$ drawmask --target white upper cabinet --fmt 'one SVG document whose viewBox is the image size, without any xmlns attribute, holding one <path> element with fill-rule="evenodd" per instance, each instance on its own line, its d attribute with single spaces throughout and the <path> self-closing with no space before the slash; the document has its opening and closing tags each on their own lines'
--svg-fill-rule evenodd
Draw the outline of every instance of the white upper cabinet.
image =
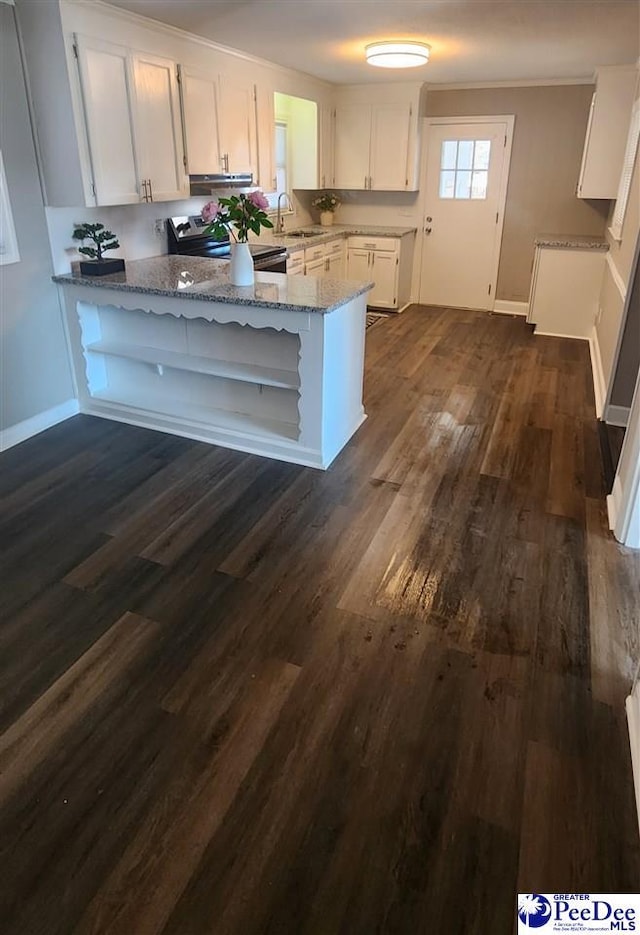
<svg viewBox="0 0 640 935">
<path fill-rule="evenodd" d="M 218 133 L 217 104 L 217 76 L 204 76 L 183 67 L 181 74 L 181 81 L 187 164 L 189 174 L 198 175 L 217 173 L 222 171 Z"/>
<path fill-rule="evenodd" d="M 102 205 L 112 205 L 140 202 L 139 183 L 131 117 L 128 49 L 114 44 L 77 36 L 76 42 L 95 191 L 96 203 Z"/>
<path fill-rule="evenodd" d="M 418 171 L 420 138 L 418 126 L 421 84 L 408 85 L 356 86 L 341 90 L 335 112 L 335 161 L 333 183 L 337 188 L 388 191 L 417 190 L 419 182 Z"/>
<path fill-rule="evenodd" d="M 134 80 L 133 126 L 141 181 L 147 180 L 146 201 L 168 201 L 185 197 L 188 193 L 183 146 L 176 63 L 170 60 L 140 53 L 133 53 L 131 57 Z"/>
<path fill-rule="evenodd" d="M 344 189 L 367 189 L 370 170 L 371 107 L 366 105 L 345 103 L 336 107 L 335 116 L 335 132 L 334 154 L 335 161 L 334 186 Z"/>
<path fill-rule="evenodd" d="M 75 36 L 96 204 L 100 205 L 123 204 L 145 201 L 167 201 L 185 197 L 188 190 L 184 166 L 179 104 L 175 62 L 134 52 L 122 46 L 83 36 Z"/>
<path fill-rule="evenodd" d="M 578 197 L 589 199 L 615 199 L 617 195 L 638 74 L 635 66 L 607 66 L 598 69 L 596 75 L 596 88 L 591 105 L 577 190 Z"/>
<path fill-rule="evenodd" d="M 222 171 L 236 173 L 251 172 L 256 180 L 259 178 L 257 159 L 257 143 L 255 85 L 248 82 L 243 82 L 235 76 L 219 75 L 219 134 L 222 165 Z"/>
<path fill-rule="evenodd" d="M 370 155 L 370 181 L 369 188 L 375 190 L 407 190 L 409 186 L 407 163 L 409 150 L 412 111 L 411 104 L 401 109 L 396 104 L 382 104 L 373 107 L 372 112 Z"/>
<path fill-rule="evenodd" d="M 333 108 L 325 104 L 320 106 L 318 119 L 319 131 L 318 187 L 325 188 L 334 184 L 334 135 L 335 129 Z"/>
</svg>

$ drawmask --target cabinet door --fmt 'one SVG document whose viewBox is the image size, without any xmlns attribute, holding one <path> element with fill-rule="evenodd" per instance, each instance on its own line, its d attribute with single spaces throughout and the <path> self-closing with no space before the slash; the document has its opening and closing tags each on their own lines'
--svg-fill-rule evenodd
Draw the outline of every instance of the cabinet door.
<svg viewBox="0 0 640 935">
<path fill-rule="evenodd" d="M 254 177 L 255 184 L 265 192 L 273 192 L 277 190 L 277 182 L 275 170 L 275 126 L 274 97 L 273 90 L 266 87 L 256 86 L 257 151 L 258 176 Z"/>
<path fill-rule="evenodd" d="M 385 308 L 396 308 L 398 258 L 396 253 L 375 251 L 371 253 L 371 263 L 370 276 L 375 284 L 374 289 L 369 293 L 367 301 L 368 305 Z"/>
<path fill-rule="evenodd" d="M 366 282 L 372 280 L 370 265 L 370 252 L 362 249 L 349 249 L 347 257 L 347 279 L 357 281 Z"/>
<path fill-rule="evenodd" d="M 186 144 L 186 155 L 189 174 L 208 174 L 220 172 L 221 167 L 218 134 L 217 105 L 217 76 L 205 76 L 183 69 L 181 83 Z"/>
<path fill-rule="evenodd" d="M 335 254 L 327 256 L 327 262 L 326 277 L 333 279 L 345 279 L 344 268 L 344 258 L 342 254 Z"/>
<path fill-rule="evenodd" d="M 132 59 L 135 90 L 134 128 L 141 178 L 149 180 L 153 201 L 167 201 L 187 197 L 188 186 L 185 172 L 176 64 L 170 60 L 134 52 Z"/>
<path fill-rule="evenodd" d="M 255 90 L 253 84 L 246 84 L 230 76 L 222 75 L 219 80 L 219 119 L 221 156 L 224 164 L 224 171 L 239 173 L 251 172 L 256 180 L 259 177 L 256 146 L 256 129 Z"/>
<path fill-rule="evenodd" d="M 344 104 L 337 107 L 335 114 L 335 187 L 347 189 L 367 189 L 370 172 L 369 165 L 369 156 L 371 129 L 371 106 L 364 104 Z"/>
<path fill-rule="evenodd" d="M 314 276 L 320 278 L 324 278 L 325 274 L 325 266 L 326 260 L 325 257 L 305 263 L 305 275 Z"/>
<path fill-rule="evenodd" d="M 411 107 L 394 104 L 373 105 L 372 113 L 371 138 L 370 188 L 383 191 L 406 190 L 409 185 L 407 165 L 411 116 Z"/>
<path fill-rule="evenodd" d="M 334 152 L 334 110 L 328 106 L 322 105 L 319 109 L 319 147 L 318 188 L 326 188 L 335 185 Z"/>
<path fill-rule="evenodd" d="M 141 198 L 133 133 L 127 49 L 108 42 L 77 36 L 78 59 L 96 200 L 97 205 L 119 205 L 139 202 Z"/>
</svg>

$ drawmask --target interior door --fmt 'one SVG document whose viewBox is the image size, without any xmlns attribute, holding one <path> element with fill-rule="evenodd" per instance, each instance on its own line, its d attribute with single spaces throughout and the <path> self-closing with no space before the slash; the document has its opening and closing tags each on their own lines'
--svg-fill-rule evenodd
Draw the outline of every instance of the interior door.
<svg viewBox="0 0 640 935">
<path fill-rule="evenodd" d="M 422 253 L 420 287 L 420 303 L 460 308 L 493 309 L 502 229 L 503 209 L 509 160 L 510 124 L 505 122 L 433 122 L 428 126 L 424 184 L 425 196 L 425 215 L 422 233 Z"/>
</svg>

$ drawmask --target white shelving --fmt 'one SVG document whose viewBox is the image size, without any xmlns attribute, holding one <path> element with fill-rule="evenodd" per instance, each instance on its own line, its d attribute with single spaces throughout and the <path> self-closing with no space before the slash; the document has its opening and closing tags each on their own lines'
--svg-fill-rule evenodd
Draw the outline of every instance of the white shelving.
<svg viewBox="0 0 640 935">
<path fill-rule="evenodd" d="M 298 425 L 292 423 L 246 413 L 230 411 L 191 402 L 184 402 L 169 398 L 160 398 L 155 394 L 109 389 L 93 393 L 92 398 L 97 401 L 126 408 L 145 416 L 150 411 L 181 420 L 180 423 L 187 423 L 209 425 L 214 424 L 217 430 L 279 440 L 283 439 L 296 440 L 298 436 Z"/>
<path fill-rule="evenodd" d="M 111 341 L 97 341 L 86 346 L 85 351 L 134 360 L 161 368 L 165 367 L 211 375 L 248 383 L 285 389 L 299 389 L 299 376 L 297 371 L 285 370 L 246 363 L 223 360 L 176 352 L 170 350 L 141 345 L 120 343 Z"/>
<path fill-rule="evenodd" d="M 66 281 L 61 284 L 76 389 L 81 412 L 263 456 L 323 469 L 328 466 L 363 422 L 362 389 L 366 295 L 352 295 L 331 312 L 311 314 L 304 307 L 236 305 L 204 299 L 123 291 Z"/>
</svg>

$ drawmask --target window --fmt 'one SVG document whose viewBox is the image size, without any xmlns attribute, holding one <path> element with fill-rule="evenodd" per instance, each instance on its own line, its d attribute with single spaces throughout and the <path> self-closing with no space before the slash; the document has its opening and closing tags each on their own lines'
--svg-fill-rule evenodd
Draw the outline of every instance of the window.
<svg viewBox="0 0 640 935">
<path fill-rule="evenodd" d="M 2 155 L 0 150 L 0 266 L 20 262 L 20 257 L 12 213 Z"/>
<path fill-rule="evenodd" d="M 439 194 L 441 199 L 474 199 L 487 199 L 488 176 L 491 144 L 491 140 L 445 140 L 442 144 Z"/>
<path fill-rule="evenodd" d="M 627 207 L 640 133 L 640 98 L 635 103 L 633 108 L 623 165 L 610 231 L 615 240 L 620 240 L 622 236 L 622 230 Z"/>
<path fill-rule="evenodd" d="M 288 192 L 289 172 L 288 158 L 289 154 L 288 123 L 284 120 L 276 120 L 275 125 L 274 148 L 274 173 L 275 191 L 265 193 L 269 204 L 270 211 L 276 211 L 279 193 Z M 282 208 L 282 213 L 291 214 L 288 202 L 283 199 Z"/>
</svg>

